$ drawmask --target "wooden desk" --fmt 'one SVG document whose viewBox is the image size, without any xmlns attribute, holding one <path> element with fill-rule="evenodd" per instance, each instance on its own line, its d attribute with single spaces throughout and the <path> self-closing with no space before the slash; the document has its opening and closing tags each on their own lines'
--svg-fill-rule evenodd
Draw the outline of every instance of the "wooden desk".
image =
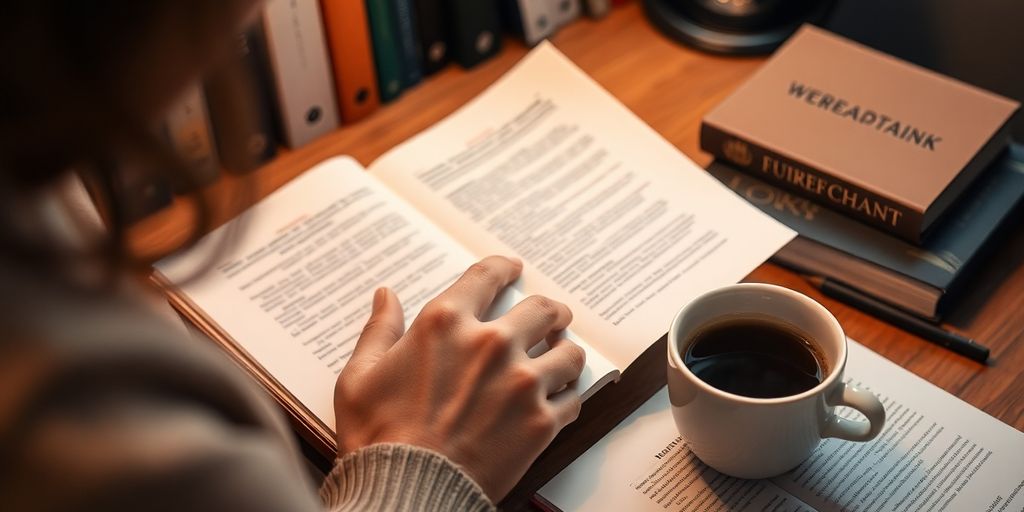
<svg viewBox="0 0 1024 512">
<path fill-rule="evenodd" d="M 877 352 L 1019 430 L 1024 430 L 1024 273 L 1024 235 L 1019 228 L 993 256 L 951 318 L 949 324 L 992 347 L 992 363 L 987 367 L 960 357 L 818 294 L 796 275 L 770 264 L 761 265 L 747 280 L 776 283 L 808 294 L 833 311 L 849 334 Z M 663 37 L 648 24 L 638 4 L 615 10 L 610 17 L 599 21 L 581 20 L 564 29 L 553 40 L 556 46 L 668 140 L 701 165 L 707 165 L 711 158 L 698 150 L 699 119 L 760 65 L 761 59 L 715 57 L 679 46 Z M 352 155 L 364 164 L 455 110 L 508 70 L 528 49 L 511 40 L 499 57 L 469 72 L 451 66 L 360 123 L 335 132 L 302 149 L 284 154 L 252 176 L 253 193 L 260 198 L 321 160 L 340 154 Z M 506 510 L 525 509 L 533 492 L 627 415 L 664 384 L 664 337 L 629 369 L 620 384 L 609 386 L 586 404 L 580 420 L 565 429 L 503 503 Z M 179 204 L 137 226 L 132 237 L 139 247 L 148 249 L 182 237 L 191 218 L 185 204 Z M 211 188 L 213 197 L 223 197 L 232 192 L 237 180 L 226 179 Z M 220 220 L 227 219 L 231 209 L 220 201 Z"/>
</svg>

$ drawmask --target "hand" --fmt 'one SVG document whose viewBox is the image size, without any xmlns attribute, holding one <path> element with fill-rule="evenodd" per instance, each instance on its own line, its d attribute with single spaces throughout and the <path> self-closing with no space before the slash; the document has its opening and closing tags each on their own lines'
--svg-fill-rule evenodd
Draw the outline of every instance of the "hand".
<svg viewBox="0 0 1024 512">
<path fill-rule="evenodd" d="M 428 448 L 444 455 L 462 467 L 496 503 L 508 492 L 560 429 L 578 417 L 580 406 L 579 394 L 565 385 L 579 377 L 586 359 L 582 348 L 561 336 L 573 317 L 564 304 L 539 296 L 528 297 L 502 317 L 489 322 L 479 321 L 499 292 L 519 276 L 523 267 L 519 261 L 493 255 L 474 265 L 445 291 L 427 304 L 406 333 L 400 301 L 389 289 L 376 290 L 372 312 L 349 362 L 337 380 L 335 395 L 339 455 L 380 442 L 397 442 Z M 534 359 L 527 356 L 527 350 L 546 338 L 552 349 Z"/>
</svg>

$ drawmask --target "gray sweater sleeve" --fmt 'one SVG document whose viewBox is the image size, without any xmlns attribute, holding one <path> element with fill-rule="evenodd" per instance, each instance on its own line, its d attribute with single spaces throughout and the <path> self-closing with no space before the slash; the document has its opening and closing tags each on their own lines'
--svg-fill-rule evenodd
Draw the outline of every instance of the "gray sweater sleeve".
<svg viewBox="0 0 1024 512">
<path fill-rule="evenodd" d="M 320 488 L 320 496 L 331 511 L 362 511 L 366 510 L 397 511 L 489 511 L 495 509 L 480 487 L 449 459 L 430 450 L 402 444 L 377 444 L 348 454 L 338 460 Z"/>
</svg>

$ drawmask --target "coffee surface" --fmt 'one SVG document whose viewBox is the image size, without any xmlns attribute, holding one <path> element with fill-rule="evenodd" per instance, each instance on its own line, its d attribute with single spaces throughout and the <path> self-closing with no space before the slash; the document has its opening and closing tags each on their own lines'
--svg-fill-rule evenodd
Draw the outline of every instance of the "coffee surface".
<svg viewBox="0 0 1024 512">
<path fill-rule="evenodd" d="M 697 332 L 684 355 L 684 364 L 701 380 L 723 391 L 753 398 L 775 398 L 796 395 L 817 386 L 828 372 L 823 356 L 807 335 L 790 326 L 761 319 L 730 319 L 706 327 Z"/>
</svg>

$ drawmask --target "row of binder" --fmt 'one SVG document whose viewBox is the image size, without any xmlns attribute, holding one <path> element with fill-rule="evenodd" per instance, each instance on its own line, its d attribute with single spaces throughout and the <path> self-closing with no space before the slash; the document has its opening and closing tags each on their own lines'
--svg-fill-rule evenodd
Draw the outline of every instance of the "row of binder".
<svg viewBox="0 0 1024 512">
<path fill-rule="evenodd" d="M 583 14 L 599 18 L 610 10 L 613 0 L 268 0 L 258 23 L 237 37 L 234 54 L 186 92 L 165 118 L 161 127 L 164 137 L 195 174 L 174 192 L 211 183 L 224 170 L 234 173 L 248 173 L 274 157 L 279 146 L 298 148 L 343 125 L 356 122 L 452 62 L 469 69 L 500 52 L 503 30 L 519 35 L 531 47 Z M 140 213 L 145 214 L 162 205 L 151 204 Z M 169 190 L 165 202 L 172 201 Z"/>
</svg>

